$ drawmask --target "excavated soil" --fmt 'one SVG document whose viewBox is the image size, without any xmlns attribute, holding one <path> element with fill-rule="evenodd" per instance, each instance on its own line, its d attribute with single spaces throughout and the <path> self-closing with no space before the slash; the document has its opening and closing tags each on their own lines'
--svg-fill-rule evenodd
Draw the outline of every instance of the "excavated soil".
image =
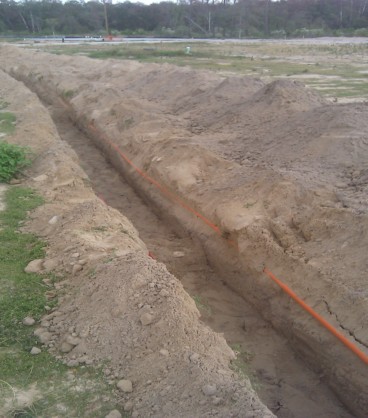
<svg viewBox="0 0 368 418">
<path fill-rule="evenodd" d="M 2 68 L 12 76 L 24 82 L 51 106 L 60 134 L 76 149 L 96 191 L 104 201 L 120 210 L 132 220 L 150 251 L 180 278 L 189 293 L 201 297 L 203 318 L 218 332 L 223 332 L 229 343 L 239 343 L 251 356 L 251 367 L 263 384 L 260 396 L 278 416 L 348 416 L 324 385 L 328 384 L 356 416 L 366 416 L 368 411 L 367 366 L 305 313 L 262 274 L 263 265 L 267 266 L 311 306 L 366 353 L 368 344 L 366 274 L 368 270 L 367 257 L 368 109 L 365 104 L 336 105 L 328 103 L 298 82 L 277 81 L 267 85 L 250 78 L 221 78 L 217 75 L 172 67 L 113 61 L 97 62 L 81 57 L 62 57 L 2 46 Z M 169 363 L 153 387 L 161 397 L 168 392 L 169 408 L 160 410 L 162 416 L 183 416 L 175 402 L 180 393 L 190 393 L 179 405 L 185 412 L 192 392 L 187 387 L 189 381 L 200 386 L 215 369 L 198 363 L 198 348 L 192 348 L 192 337 L 205 350 L 207 362 L 222 362 L 220 375 L 229 378 L 211 404 L 222 410 L 209 410 L 208 402 L 197 399 L 187 417 L 221 413 L 225 416 L 247 416 L 250 405 L 230 407 L 229 392 L 235 392 L 235 376 L 225 371 L 232 352 L 219 337 L 198 323 L 193 302 L 185 295 L 185 304 L 167 298 L 165 294 L 178 286 L 161 265 L 143 255 L 122 254 L 114 250 L 114 256 L 96 266 L 97 277 L 104 277 L 102 284 L 96 284 L 83 275 L 80 289 L 69 302 L 63 299 L 61 312 L 68 313 L 59 332 L 61 343 L 68 327 L 78 323 L 78 334 L 93 335 L 81 352 L 100 359 L 110 356 L 116 364 L 123 340 L 130 352 L 151 344 L 138 358 L 129 353 L 121 363 L 121 375 L 139 371 L 137 411 L 162 408 L 163 398 L 154 398 L 152 406 L 141 386 L 148 378 L 152 355 L 164 344 L 163 357 L 183 349 L 196 366 L 184 372 L 178 355 Z M 79 240 L 109 252 L 127 235 L 116 222 L 109 209 L 99 200 L 74 209 L 73 218 L 77 220 Z M 90 137 L 105 154 L 111 163 L 139 193 L 152 210 L 142 203 L 88 143 Z M 159 319 L 154 333 L 142 331 L 130 317 L 138 310 Z M 75 254 L 75 248 L 65 245 L 74 221 L 58 226 L 55 246 L 62 252 Z M 101 207 L 111 215 L 96 230 L 80 233 L 92 225 L 87 215 Z M 204 223 L 198 212 L 220 228 L 221 237 Z M 88 137 L 72 131 L 67 115 Z M 146 173 L 143 179 L 127 162 L 127 158 Z M 70 188 L 74 174 L 70 173 L 60 185 Z M 121 308 L 112 308 L 119 296 L 126 301 Z M 295 356 L 303 358 L 316 374 L 307 369 Z M 54 194 L 46 183 L 44 193 L 51 198 Z M 91 321 L 97 306 L 101 306 L 101 312 Z M 116 145 L 128 156 L 118 156 Z M 197 211 L 197 216 L 185 209 L 189 206 Z M 263 409 L 253 416 L 266 416 Z M 75 274 L 75 263 L 67 268 Z M 186 326 L 178 326 L 178 315 Z M 155 274 L 151 276 L 151 265 L 156 266 Z M 72 306 L 84 307 L 77 313 Z M 148 295 L 145 284 L 154 292 Z M 128 286 L 127 280 L 140 284 Z M 126 280 L 116 282 L 121 275 Z"/>
<path fill-rule="evenodd" d="M 34 161 L 22 184 L 36 189 L 45 199 L 46 203 L 32 212 L 24 229 L 42 237 L 48 244 L 45 259 L 37 261 L 37 269 L 40 274 L 52 271 L 58 279 L 54 285 L 45 279 L 46 295 L 49 299 L 57 298 L 58 305 L 45 314 L 35 331 L 45 349 L 72 368 L 85 364 L 103 366 L 107 381 L 116 387 L 121 380 L 132 382 L 132 387 L 125 391 L 115 389 L 115 394 L 121 410 L 134 417 L 212 417 L 274 417 L 272 413 L 262 404 L 246 376 L 239 376 L 230 366 L 236 355 L 222 336 L 213 332 L 199 321 L 199 313 L 192 298 L 185 292 L 181 284 L 162 264 L 149 257 L 147 248 L 128 219 L 118 211 L 106 205 L 91 189 L 90 180 L 80 167 L 78 158 L 68 145 L 61 140 L 46 108 L 42 106 L 37 97 L 21 84 L 0 71 L 0 96 L 10 103 L 8 109 L 17 116 L 16 133 L 6 139 L 14 143 L 29 146 L 34 153 Z M 0 416 L 12 417 L 11 404 L 23 401 L 25 391 L 13 386 L 13 393 L 0 393 L 6 409 L 0 409 Z M 37 384 L 29 388 L 27 395 L 37 392 L 38 399 L 48 393 L 38 394 Z M 77 417 L 64 406 L 59 416 Z M 61 382 L 49 381 L 50 389 Z M 95 401 L 104 402 L 103 398 Z"/>
</svg>

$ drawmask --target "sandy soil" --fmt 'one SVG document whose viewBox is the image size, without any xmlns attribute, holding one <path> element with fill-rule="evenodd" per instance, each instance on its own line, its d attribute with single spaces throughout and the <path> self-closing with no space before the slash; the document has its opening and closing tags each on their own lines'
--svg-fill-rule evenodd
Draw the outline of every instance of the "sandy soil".
<svg viewBox="0 0 368 418">
<path fill-rule="evenodd" d="M 279 335 L 272 328 L 251 305 L 225 285 L 227 279 L 216 274 L 208 264 L 206 256 L 198 240 L 183 231 L 179 234 L 146 204 L 108 162 L 103 155 L 85 135 L 74 126 L 65 113 L 63 106 L 50 106 L 50 111 L 61 138 L 71 145 L 78 155 L 82 167 L 88 175 L 95 193 L 109 205 L 127 216 L 137 228 L 140 237 L 145 243 L 150 251 L 159 261 L 164 263 L 170 272 L 180 279 L 186 291 L 197 300 L 201 313 L 202 320 L 217 332 L 223 334 L 228 344 L 241 352 L 245 364 L 260 397 L 265 404 L 279 417 L 324 417 L 328 416 L 345 417 L 351 416 L 322 381 L 319 375 L 314 373 L 296 356 L 288 345 L 286 339 Z"/>
<path fill-rule="evenodd" d="M 167 221 L 198 238 L 205 250 L 207 260 L 229 286 L 255 306 L 269 322 L 285 336 L 294 350 L 315 369 L 357 416 L 366 416 L 368 409 L 368 368 L 324 330 L 260 273 L 264 263 L 315 309 L 366 352 L 368 344 L 366 274 L 368 269 L 367 258 L 367 160 L 368 145 L 366 140 L 368 107 L 364 104 L 333 105 L 297 82 L 282 80 L 266 85 L 258 80 L 247 78 L 222 78 L 213 74 L 172 67 L 113 61 L 97 62 L 81 57 L 60 57 L 2 46 L 1 53 L 7 58 L 0 65 L 11 75 L 22 80 L 46 101 L 54 105 L 63 102 L 65 113 L 101 147 L 115 166 Z M 141 180 L 121 159 L 108 141 L 118 144 L 136 164 L 218 225 L 224 238 L 219 238 L 201 222 L 157 193 L 155 188 Z M 237 251 L 228 246 L 229 242 L 236 243 Z"/>
<path fill-rule="evenodd" d="M 274 416 L 261 402 L 245 376 L 239 377 L 229 366 L 236 356 L 223 337 L 199 322 L 199 313 L 193 301 L 176 278 L 168 272 L 165 266 L 149 257 L 147 249 L 132 224 L 116 210 L 106 205 L 91 189 L 89 179 L 80 167 L 78 158 L 65 142 L 61 141 L 48 113 L 35 96 L 21 84 L 0 71 L 0 96 L 8 99 L 9 110 L 17 115 L 16 133 L 7 139 L 13 143 L 30 146 L 35 153 L 35 161 L 21 184 L 35 188 L 46 199 L 46 203 L 31 214 L 31 219 L 23 229 L 36 233 L 48 242 L 47 254 L 37 270 L 41 273 L 52 271 L 60 278 L 46 293 L 50 297 L 58 297 L 58 306 L 45 315 L 35 332 L 48 350 L 71 367 L 87 364 L 105 365 L 104 372 L 108 380 L 115 386 L 122 380 L 132 382 L 132 390 L 115 390 L 122 411 L 126 410 L 134 417 L 160 417 L 165 416 L 196 417 L 218 416 L 227 417 L 270 417 Z M 62 416 L 73 417 L 66 409 Z M 7 411 L 1 410 L 0 416 L 8 416 Z"/>
</svg>

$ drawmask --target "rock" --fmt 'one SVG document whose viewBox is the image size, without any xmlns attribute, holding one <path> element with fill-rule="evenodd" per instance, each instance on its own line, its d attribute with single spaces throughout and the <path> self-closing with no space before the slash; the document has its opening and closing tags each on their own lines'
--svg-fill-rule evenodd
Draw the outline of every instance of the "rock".
<svg viewBox="0 0 368 418">
<path fill-rule="evenodd" d="M 33 260 L 28 264 L 24 270 L 27 273 L 38 273 L 42 271 L 43 269 L 43 264 L 44 260 L 42 259 L 36 259 L 34 260 Z"/>
<path fill-rule="evenodd" d="M 177 258 L 184 257 L 185 255 L 186 254 L 182 251 L 174 251 L 173 254 L 173 256 Z"/>
<path fill-rule="evenodd" d="M 37 347 L 32 347 L 31 352 L 30 350 L 30 354 L 35 355 L 39 354 L 41 353 L 41 349 L 40 349 Z"/>
<path fill-rule="evenodd" d="M 216 394 L 217 390 L 217 389 L 216 385 L 212 385 L 208 384 L 202 387 L 202 392 L 207 396 L 212 396 Z"/>
<path fill-rule="evenodd" d="M 132 410 L 134 405 L 132 401 L 129 401 L 125 403 L 124 407 L 124 411 L 127 412 L 131 411 Z"/>
<path fill-rule="evenodd" d="M 121 413 L 117 410 L 112 410 L 109 414 L 104 417 L 107 418 L 122 418 L 122 417 Z"/>
<path fill-rule="evenodd" d="M 127 393 L 131 393 L 133 390 L 132 382 L 129 380 L 128 380 L 122 379 L 124 380 L 120 380 L 117 384 L 117 388 L 121 390 L 122 392 Z"/>
<path fill-rule="evenodd" d="M 35 320 L 34 318 L 30 317 L 29 318 L 28 316 L 24 318 L 22 322 L 24 324 L 22 325 L 30 326 L 34 325 L 36 321 Z"/>
<path fill-rule="evenodd" d="M 169 356 L 169 351 L 165 349 L 161 349 L 160 352 L 161 355 L 165 356 Z"/>
<path fill-rule="evenodd" d="M 153 322 L 154 318 L 153 315 L 152 315 L 148 313 L 143 313 L 140 318 L 140 322 L 145 326 L 149 325 Z"/>
<path fill-rule="evenodd" d="M 77 252 L 70 255 L 72 256 L 70 257 L 75 258 L 79 258 L 80 254 Z"/>
<path fill-rule="evenodd" d="M 63 342 L 60 347 L 60 351 L 64 353 L 67 353 L 71 351 L 74 347 L 75 346 L 67 342 Z"/>
<path fill-rule="evenodd" d="M 54 216 L 47 222 L 51 225 L 54 225 L 58 222 L 59 218 L 58 216 Z"/>
</svg>

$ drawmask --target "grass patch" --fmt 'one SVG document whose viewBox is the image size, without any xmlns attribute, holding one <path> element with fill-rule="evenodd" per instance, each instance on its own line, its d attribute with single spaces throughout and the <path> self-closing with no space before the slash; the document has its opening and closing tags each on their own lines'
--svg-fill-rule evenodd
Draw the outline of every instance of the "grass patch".
<svg viewBox="0 0 368 418">
<path fill-rule="evenodd" d="M 192 297 L 199 311 L 208 315 L 211 315 L 211 308 L 208 304 L 208 303 L 204 298 L 199 295 L 193 295 Z"/>
<path fill-rule="evenodd" d="M 16 118 L 14 114 L 9 112 L 0 112 L 0 133 L 7 135 L 12 133 L 14 131 L 15 127 Z M 1 102 L 0 106 L 5 106 L 0 108 L 0 110 L 6 107 L 8 103 Z"/>
<path fill-rule="evenodd" d="M 24 220 L 28 212 L 44 202 L 32 190 L 18 187 L 10 187 L 5 194 L 6 209 L 0 213 L 0 382 L 0 416 L 9 417 L 47 417 L 51 416 L 68 417 L 86 416 L 91 417 L 102 417 L 116 407 L 111 388 L 106 384 L 100 371 L 90 367 L 69 368 L 50 355 L 39 343 L 33 335 L 34 327 L 27 327 L 22 324 L 23 317 L 31 316 L 38 321 L 45 311 L 46 300 L 44 296 L 45 288 L 40 275 L 24 273 L 24 269 L 30 260 L 44 257 L 45 244 L 32 234 L 21 233 L 18 229 L 20 222 Z M 43 352 L 34 356 L 29 353 L 33 346 L 39 346 Z M 29 402 L 22 402 L 21 398 L 27 398 Z"/>
<path fill-rule="evenodd" d="M 18 174 L 26 167 L 32 163 L 28 157 L 30 153 L 27 148 L 12 144 L 9 144 L 8 142 L 0 140 L 0 182 L 9 182 L 12 178 Z M 2 115 L 0 112 L 0 117 Z"/>
<path fill-rule="evenodd" d="M 64 90 L 62 93 L 63 97 L 67 99 L 70 99 L 74 97 L 75 93 L 75 91 L 73 90 Z"/>
<path fill-rule="evenodd" d="M 236 372 L 239 377 L 243 379 L 249 379 L 253 388 L 256 390 L 260 388 L 260 383 L 256 376 L 252 373 L 250 369 L 249 364 L 252 358 L 252 354 L 243 349 L 240 343 L 230 345 L 234 352 L 237 357 L 233 360 L 231 362 L 230 368 L 235 372 Z"/>
</svg>

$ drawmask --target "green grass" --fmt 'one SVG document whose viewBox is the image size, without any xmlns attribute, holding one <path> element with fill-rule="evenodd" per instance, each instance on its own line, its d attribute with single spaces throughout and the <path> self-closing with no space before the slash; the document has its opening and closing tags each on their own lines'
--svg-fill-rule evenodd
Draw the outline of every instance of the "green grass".
<svg viewBox="0 0 368 418">
<path fill-rule="evenodd" d="M 24 268 L 32 259 L 45 257 L 45 244 L 34 235 L 19 232 L 18 227 L 28 213 L 44 201 L 31 190 L 18 187 L 9 187 L 5 196 L 6 209 L 0 213 L 0 382 L 0 417 L 48 417 L 52 416 L 67 417 L 102 417 L 115 408 L 111 387 L 106 384 L 99 369 L 88 367 L 69 368 L 54 358 L 42 347 L 33 335 L 34 327 L 23 326 L 22 321 L 25 316 L 31 316 L 38 321 L 45 312 L 46 300 L 44 296 L 45 288 L 40 275 L 24 273 Z M 33 391 L 34 395 L 29 405 L 20 405 L 14 399 L 19 392 L 29 394 Z M 43 352 L 35 356 L 31 355 L 30 351 L 33 346 L 41 347 Z"/>
<path fill-rule="evenodd" d="M 230 366 L 233 371 L 236 372 L 239 377 L 243 379 L 249 379 L 251 383 L 252 388 L 256 390 L 260 388 L 260 383 L 256 376 L 252 373 L 250 369 L 249 364 L 252 358 L 252 354 L 243 349 L 242 344 L 232 344 L 230 345 L 236 355 L 236 359 L 232 360 Z"/>
<path fill-rule="evenodd" d="M 64 90 L 63 93 L 62 92 L 64 98 L 69 99 L 73 97 L 74 97 L 75 93 L 75 91 L 73 90 Z"/>
<path fill-rule="evenodd" d="M 16 119 L 15 115 L 9 112 L 5 112 L 1 111 L 0 114 L 0 133 L 7 135 L 12 133 L 14 131 L 15 127 L 15 123 Z M 6 106 L 6 103 L 2 102 L 1 104 L 0 102 L 0 106 Z M 0 108 L 3 109 L 3 107 Z"/>
<path fill-rule="evenodd" d="M 211 308 L 206 300 L 202 296 L 198 295 L 192 295 L 192 297 L 199 311 L 208 315 L 211 315 L 212 311 L 211 312 Z"/>
</svg>

